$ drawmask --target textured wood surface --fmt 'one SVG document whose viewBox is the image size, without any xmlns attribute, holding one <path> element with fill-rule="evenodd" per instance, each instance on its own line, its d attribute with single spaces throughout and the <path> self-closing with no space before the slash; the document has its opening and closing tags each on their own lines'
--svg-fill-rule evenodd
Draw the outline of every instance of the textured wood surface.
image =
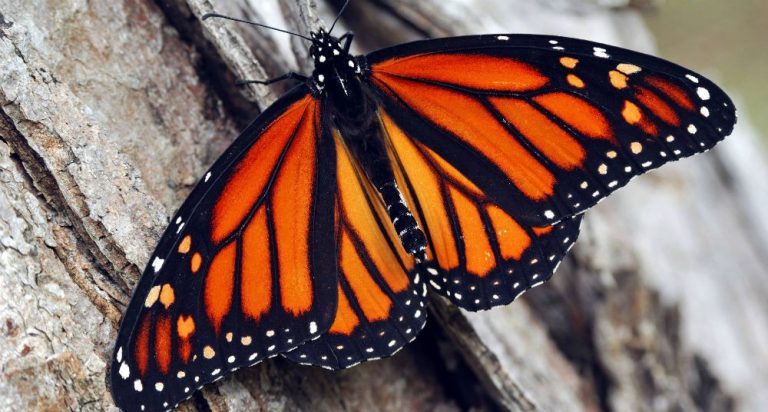
<svg viewBox="0 0 768 412">
<path fill-rule="evenodd" d="M 290 69 L 307 71 L 305 44 L 274 33 L 221 21 L 199 21 L 202 14 L 214 10 L 305 32 L 333 19 L 340 2 L 301 0 L 204 1 L 200 0 L 0 1 L 0 410 L 114 410 L 104 379 L 117 326 L 133 287 L 169 217 L 201 174 L 256 113 L 274 100 L 286 86 L 237 88 L 234 80 L 276 76 Z M 768 219 L 768 168 L 765 151 L 746 121 L 740 121 L 735 134 L 711 153 L 667 167 L 640 178 L 587 214 L 581 239 L 553 281 L 507 307 L 479 313 L 465 313 L 439 299 L 432 299 L 432 322 L 417 341 L 392 358 L 335 373 L 275 360 L 238 372 L 203 391 L 181 409 L 225 411 L 254 410 L 519 410 L 524 411 L 593 410 L 758 410 L 768 403 Z M 488 32 L 533 32 L 577 36 L 652 52 L 653 41 L 632 9 L 602 7 L 589 0 L 476 0 L 378 0 L 353 2 L 340 24 L 355 31 L 358 52 L 422 37 Z"/>
</svg>

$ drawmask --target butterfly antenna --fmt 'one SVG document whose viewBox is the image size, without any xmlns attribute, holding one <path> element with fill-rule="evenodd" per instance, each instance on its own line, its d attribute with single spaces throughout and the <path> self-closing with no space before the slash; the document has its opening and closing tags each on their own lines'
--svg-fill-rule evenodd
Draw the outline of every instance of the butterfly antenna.
<svg viewBox="0 0 768 412">
<path fill-rule="evenodd" d="M 332 33 L 333 29 L 341 16 L 350 2 L 350 0 L 346 0 L 332 24 L 330 28 L 328 34 Z"/>
<path fill-rule="evenodd" d="M 202 16 L 202 20 L 205 20 L 209 18 L 220 18 L 233 21 L 244 23 L 255 26 L 265 28 L 292 35 L 311 41 L 313 40 L 306 36 L 286 30 L 274 27 L 259 23 L 227 16 L 216 13 L 207 13 Z"/>
</svg>

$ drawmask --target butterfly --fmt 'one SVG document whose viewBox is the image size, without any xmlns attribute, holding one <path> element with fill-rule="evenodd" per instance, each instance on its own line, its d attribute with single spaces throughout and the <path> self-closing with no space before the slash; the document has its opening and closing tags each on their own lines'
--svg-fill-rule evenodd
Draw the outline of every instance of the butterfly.
<svg viewBox="0 0 768 412">
<path fill-rule="evenodd" d="M 285 75 L 301 82 L 255 119 L 206 173 L 171 220 L 137 286 L 120 327 L 111 366 L 111 388 L 115 402 L 124 411 L 168 409 L 224 374 L 278 355 L 299 363 L 337 369 L 392 355 L 415 338 L 426 322 L 428 289 L 470 312 L 507 304 L 527 290 L 548 280 L 577 238 L 583 212 L 637 176 L 670 161 L 706 151 L 732 132 L 737 117 L 733 103 L 719 87 L 699 74 L 662 59 L 613 46 L 564 37 L 510 34 L 466 36 L 412 42 L 353 57 L 349 51 L 353 36 L 349 33 L 337 38 L 321 29 L 307 38 L 315 68 L 311 76 Z"/>
</svg>

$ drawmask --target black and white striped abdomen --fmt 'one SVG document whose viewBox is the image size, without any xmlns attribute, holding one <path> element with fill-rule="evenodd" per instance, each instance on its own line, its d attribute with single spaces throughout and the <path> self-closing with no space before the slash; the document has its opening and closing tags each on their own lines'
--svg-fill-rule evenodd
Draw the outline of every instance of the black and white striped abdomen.
<svg viewBox="0 0 768 412">
<path fill-rule="evenodd" d="M 397 185 L 393 180 L 377 188 L 384 202 L 389 216 L 402 244 L 407 252 L 413 255 L 421 255 L 426 248 L 426 238 L 423 232 L 419 227 L 414 217 L 404 199 Z"/>
</svg>

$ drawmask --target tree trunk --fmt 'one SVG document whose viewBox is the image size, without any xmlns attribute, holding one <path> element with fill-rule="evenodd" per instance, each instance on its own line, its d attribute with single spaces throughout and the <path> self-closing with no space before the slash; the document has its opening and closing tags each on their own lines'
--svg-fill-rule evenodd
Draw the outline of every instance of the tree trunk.
<svg viewBox="0 0 768 412">
<path fill-rule="evenodd" d="M 294 68 L 310 70 L 305 44 L 282 34 L 221 21 L 199 21 L 202 14 L 215 8 L 206 0 L 0 1 L 0 368 L 0 410 L 114 410 L 104 379 L 121 314 L 161 232 L 194 183 L 256 113 L 274 100 L 286 86 L 235 88 L 234 80 L 272 77 Z M 335 373 L 274 359 L 238 372 L 209 387 L 181 406 L 182 410 L 495 410 L 547 411 L 570 410 L 758 410 L 768 402 L 768 279 L 763 268 L 768 267 L 767 156 L 743 120 L 735 134 L 711 153 L 667 167 L 639 179 L 587 214 L 580 241 L 552 281 L 509 306 L 479 313 L 464 312 L 433 296 L 430 323 L 419 339 L 394 357 Z M 653 41 L 634 10 L 601 7 L 588 0 L 463 0 L 355 0 L 339 24 L 355 31 L 358 52 L 417 38 L 487 32 L 537 32 L 588 38 L 649 52 Z M 217 11 L 305 32 L 333 19 L 341 1 L 285 0 L 236 0 L 216 5 Z"/>
</svg>

